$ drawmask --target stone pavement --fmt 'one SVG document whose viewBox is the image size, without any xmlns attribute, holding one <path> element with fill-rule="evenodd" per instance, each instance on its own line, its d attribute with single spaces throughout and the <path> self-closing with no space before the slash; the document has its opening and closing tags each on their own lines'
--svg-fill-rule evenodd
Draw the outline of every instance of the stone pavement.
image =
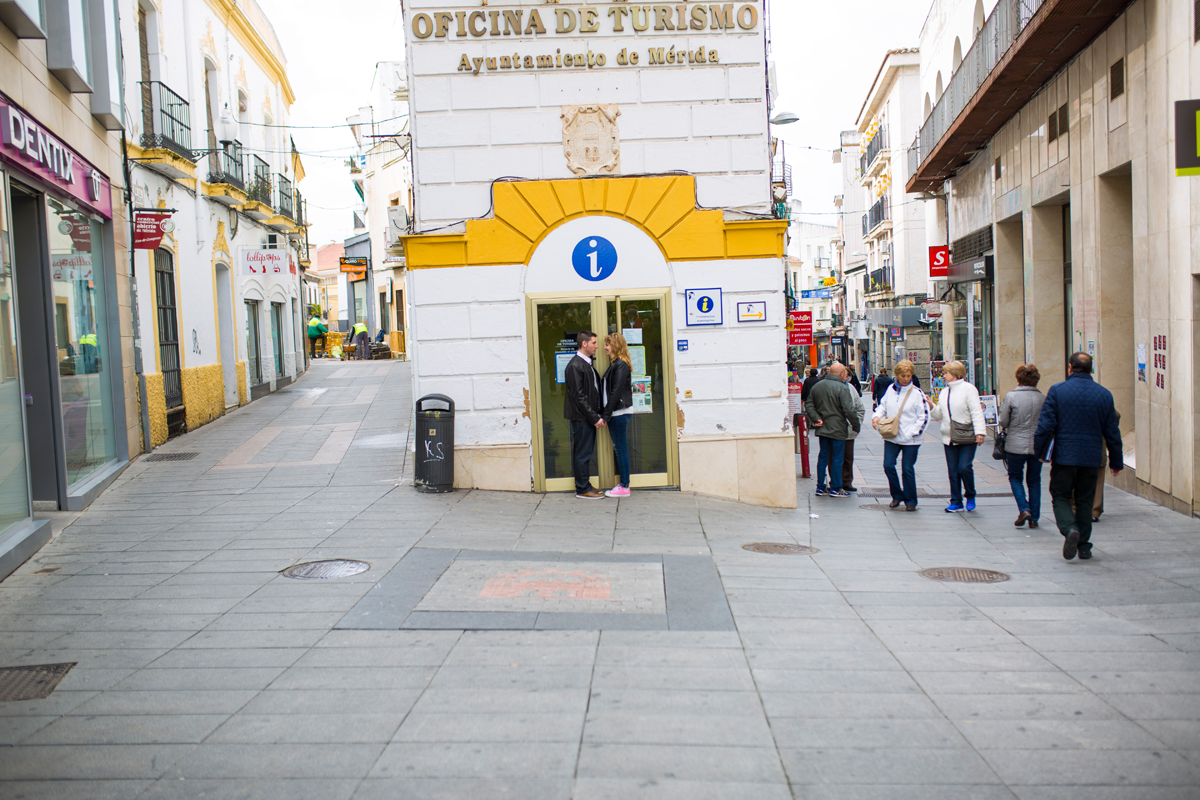
<svg viewBox="0 0 1200 800">
<path fill-rule="evenodd" d="M 135 463 L 102 497 L 0 587 L 0 665 L 77 663 L 47 699 L 0 703 L 0 798 L 80 798 L 577 798 L 856 798 L 1196 798 L 1200 790 L 1200 523 L 1112 489 L 1091 562 L 1063 562 L 1057 531 L 1014 529 L 1012 499 L 984 497 L 973 515 L 946 515 L 933 497 L 915 515 L 874 510 L 888 500 L 812 498 L 813 481 L 800 480 L 801 509 L 777 511 L 675 492 L 636 492 L 627 500 L 584 503 L 569 496 L 472 492 L 421 496 L 403 476 L 412 396 L 406 364 L 318 364 L 296 384 L 166 445 L 159 452 L 198 453 L 190 461 Z M 294 580 L 278 572 L 297 562 L 336 557 L 365 560 L 372 568 L 349 579 Z M 941 583 L 916 574 L 936 566 L 983 567 L 1012 574 L 1003 584 Z M 857 446 L 861 486 L 883 486 L 879 439 L 868 431 Z M 931 492 L 946 491 L 941 447 L 930 442 L 918 461 L 919 482 Z M 757 540 L 811 545 L 816 555 L 759 555 L 740 546 Z M 1003 492 L 1007 482 L 986 456 L 977 463 L 983 492 Z"/>
</svg>

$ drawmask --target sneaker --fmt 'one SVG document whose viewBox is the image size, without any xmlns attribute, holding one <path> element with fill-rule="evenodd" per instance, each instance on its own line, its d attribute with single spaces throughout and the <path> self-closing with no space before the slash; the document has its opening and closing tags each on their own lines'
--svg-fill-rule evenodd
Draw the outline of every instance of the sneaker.
<svg viewBox="0 0 1200 800">
<path fill-rule="evenodd" d="M 830 497 L 841 498 L 850 497 L 852 496 L 847 490 L 841 489 L 843 490 L 830 491 L 829 494 Z"/>
<path fill-rule="evenodd" d="M 575 494 L 577 499 L 600 499 L 604 497 L 604 494 L 590 487 L 587 492 Z"/>
<path fill-rule="evenodd" d="M 829 493 L 826 489 L 822 487 L 818 487 L 815 492 L 815 496 L 824 496 Z"/>
<path fill-rule="evenodd" d="M 976 507 L 975 498 L 973 497 L 966 500 L 965 509 L 967 512 L 971 512 L 975 511 Z"/>
<path fill-rule="evenodd" d="M 962 512 L 965 508 L 961 505 L 952 503 L 945 508 L 946 513 L 953 513 Z"/>
<path fill-rule="evenodd" d="M 1064 559 L 1071 560 L 1075 558 L 1078 552 L 1079 547 L 1080 533 L 1076 527 L 1071 527 L 1066 535 L 1062 552 Z"/>
<path fill-rule="evenodd" d="M 606 496 L 611 498 L 630 497 L 630 489 L 619 484 L 605 493 Z"/>
</svg>

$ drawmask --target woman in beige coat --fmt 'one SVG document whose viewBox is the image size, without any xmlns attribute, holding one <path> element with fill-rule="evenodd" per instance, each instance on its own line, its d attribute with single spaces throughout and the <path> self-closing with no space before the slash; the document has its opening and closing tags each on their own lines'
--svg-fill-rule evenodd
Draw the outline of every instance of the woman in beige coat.
<svg viewBox="0 0 1200 800">
<path fill-rule="evenodd" d="M 986 430 L 978 389 L 966 380 L 966 367 L 960 360 L 946 363 L 942 370 L 948 384 L 940 391 L 937 404 L 929 403 L 931 419 L 941 421 L 941 436 L 945 450 L 951 493 L 951 502 L 944 510 L 949 513 L 976 510 L 973 462 L 977 448 L 985 440 Z M 955 423 L 959 424 L 959 433 L 955 436 Z M 972 441 L 967 431 L 974 433 Z"/>
</svg>

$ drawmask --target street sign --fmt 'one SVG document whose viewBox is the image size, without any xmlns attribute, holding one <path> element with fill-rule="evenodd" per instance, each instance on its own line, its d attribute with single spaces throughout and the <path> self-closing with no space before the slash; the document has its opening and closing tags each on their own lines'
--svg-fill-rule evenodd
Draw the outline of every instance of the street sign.
<svg viewBox="0 0 1200 800">
<path fill-rule="evenodd" d="M 152 213 L 136 212 L 134 219 L 134 249 L 157 250 L 160 246 L 164 235 L 174 230 L 174 224 L 170 219 L 170 213 Z"/>
<path fill-rule="evenodd" d="M 946 278 L 950 260 L 949 247 L 944 245 L 942 246 L 933 246 L 929 247 L 929 274 L 931 278 Z"/>
<path fill-rule="evenodd" d="M 812 311 L 790 311 L 788 322 L 788 346 L 811 346 L 813 342 Z"/>
<path fill-rule="evenodd" d="M 902 328 L 898 327 L 890 327 L 890 335 L 893 340 L 899 340 L 903 337 L 903 332 Z"/>
<path fill-rule="evenodd" d="M 677 341 L 677 351 L 682 352 L 688 351 L 688 340 L 682 339 Z"/>
<path fill-rule="evenodd" d="M 685 291 L 686 326 L 714 326 L 723 324 L 723 314 L 722 291 L 719 287 L 708 289 L 690 289 Z"/>
<path fill-rule="evenodd" d="M 830 287 L 837 284 L 837 279 L 834 277 L 827 277 L 822 280 L 822 285 L 826 287 Z"/>
<path fill-rule="evenodd" d="M 741 302 L 737 303 L 737 320 L 739 323 L 744 322 L 762 322 L 766 321 L 766 301 L 752 301 L 750 302 Z"/>
<path fill-rule="evenodd" d="M 801 290 L 801 299 L 830 299 L 832 295 L 831 290 L 827 289 L 814 289 L 810 290 Z"/>
</svg>

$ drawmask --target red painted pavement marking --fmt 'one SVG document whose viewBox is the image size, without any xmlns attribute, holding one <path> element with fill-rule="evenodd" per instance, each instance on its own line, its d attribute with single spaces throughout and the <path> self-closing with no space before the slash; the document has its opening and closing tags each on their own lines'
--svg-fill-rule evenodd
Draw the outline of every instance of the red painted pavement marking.
<svg viewBox="0 0 1200 800">
<path fill-rule="evenodd" d="M 581 570 L 568 571 L 548 569 L 535 571 L 531 569 L 505 574 L 489 579 L 480 594 L 480 598 L 520 598 L 529 597 L 541 599 L 565 598 L 570 599 L 611 600 L 611 580 L 602 575 L 591 575 Z"/>
</svg>

